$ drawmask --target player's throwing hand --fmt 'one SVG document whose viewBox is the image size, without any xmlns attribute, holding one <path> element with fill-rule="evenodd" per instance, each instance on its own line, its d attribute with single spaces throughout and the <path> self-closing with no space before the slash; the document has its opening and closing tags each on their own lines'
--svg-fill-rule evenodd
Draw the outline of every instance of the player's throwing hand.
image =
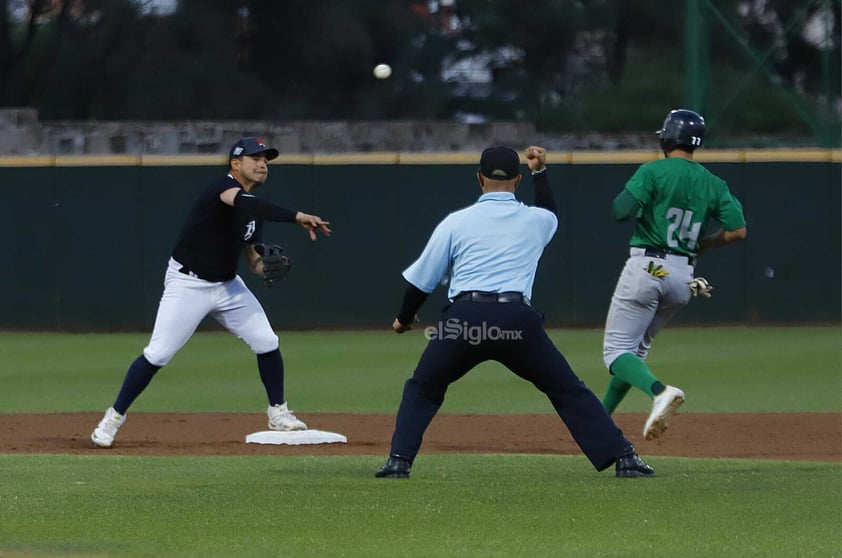
<svg viewBox="0 0 842 558">
<path fill-rule="evenodd" d="M 317 216 L 304 213 L 299 211 L 296 215 L 296 222 L 300 224 L 309 234 L 312 241 L 317 240 L 316 230 L 321 231 L 325 236 L 329 236 L 333 232 L 328 226 L 330 223 Z"/>
</svg>

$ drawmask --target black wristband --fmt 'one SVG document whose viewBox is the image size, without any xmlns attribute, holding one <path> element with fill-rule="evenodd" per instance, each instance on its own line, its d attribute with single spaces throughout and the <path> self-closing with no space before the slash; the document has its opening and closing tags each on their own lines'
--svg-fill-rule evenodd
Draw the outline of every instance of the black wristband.
<svg viewBox="0 0 842 558">
<path fill-rule="evenodd" d="M 418 310 L 426 300 L 429 294 L 422 291 L 407 281 L 407 287 L 404 294 L 402 305 L 396 317 L 399 323 L 405 326 L 410 325 L 415 321 L 415 317 Z"/>
</svg>

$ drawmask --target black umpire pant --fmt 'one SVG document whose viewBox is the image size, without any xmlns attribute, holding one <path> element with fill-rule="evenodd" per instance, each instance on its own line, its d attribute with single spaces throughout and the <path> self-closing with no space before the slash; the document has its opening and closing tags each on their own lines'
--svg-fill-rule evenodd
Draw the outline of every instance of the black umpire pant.
<svg viewBox="0 0 842 558">
<path fill-rule="evenodd" d="M 576 375 L 562 354 L 554 345 L 544 330 L 543 315 L 532 307 L 519 302 L 487 302 L 457 301 L 445 308 L 413 375 L 405 384 L 392 441 L 391 454 L 414 460 L 420 448 L 425 431 L 442 404 L 447 388 L 480 363 L 490 360 L 498 361 L 520 377 L 531 382 L 546 395 L 576 442 L 596 469 L 603 470 L 611 465 L 631 448 L 631 443 L 626 439 L 593 393 Z"/>
</svg>

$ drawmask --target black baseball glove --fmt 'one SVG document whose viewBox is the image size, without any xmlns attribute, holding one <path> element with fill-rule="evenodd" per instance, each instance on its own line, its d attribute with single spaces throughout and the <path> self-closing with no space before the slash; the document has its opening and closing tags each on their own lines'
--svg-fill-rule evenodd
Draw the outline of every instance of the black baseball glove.
<svg viewBox="0 0 842 558">
<path fill-rule="evenodd" d="M 291 262 L 285 251 L 281 246 L 274 244 L 255 244 L 254 248 L 261 257 L 261 261 L 263 266 L 263 279 L 265 284 L 270 287 L 280 280 L 285 279 L 287 274 L 291 267 Z"/>
</svg>

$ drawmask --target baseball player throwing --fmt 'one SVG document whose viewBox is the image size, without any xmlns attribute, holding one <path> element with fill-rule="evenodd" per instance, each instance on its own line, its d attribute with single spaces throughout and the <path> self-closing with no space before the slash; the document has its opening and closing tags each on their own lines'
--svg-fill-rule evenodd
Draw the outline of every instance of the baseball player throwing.
<svg viewBox="0 0 842 558">
<path fill-rule="evenodd" d="M 602 403 L 609 413 L 613 412 L 633 385 L 653 399 L 653 407 L 642 432 L 648 441 L 660 437 L 668 427 L 668 419 L 684 401 L 685 395 L 681 389 L 661 383 L 651 372 L 645 362 L 654 338 L 689 301 L 692 296 L 710 297 L 712 288 L 703 277 L 694 277 L 696 258 L 703 250 L 736 242 L 746 237 L 746 224 L 741 204 L 731 193 L 725 181 L 711 173 L 693 160 L 693 152 L 702 145 L 705 129 L 704 119 L 693 111 L 681 109 L 670 111 L 658 133 L 665 158 L 641 165 L 615 200 L 612 207 L 615 219 L 622 221 L 637 216 L 630 244 L 630 254 L 616 286 L 607 316 L 603 346 L 604 361 L 612 376 Z M 709 218 L 717 221 L 723 227 L 711 234 L 704 235 Z"/>
<path fill-rule="evenodd" d="M 214 182 L 200 194 L 190 210 L 168 264 L 164 280 L 164 288 L 150 341 L 141 354 L 130 366 L 116 400 L 92 433 L 92 441 L 99 447 L 111 447 L 118 431 L 125 421 L 127 410 L 147 386 L 159 369 L 166 365 L 191 337 L 202 320 L 209 314 L 234 335 L 245 341 L 257 356 L 258 369 L 268 397 L 268 427 L 274 430 L 303 430 L 307 427 L 287 406 L 284 394 L 284 367 L 277 338 L 261 305 L 236 272 L 238 261 L 244 248 L 252 271 L 263 276 L 269 285 L 284 274 L 290 265 L 278 246 L 267 246 L 262 243 L 262 225 L 264 221 L 297 222 L 315 240 L 317 230 L 328 236 L 331 232 L 328 222 L 317 216 L 284 208 L 255 197 L 253 193 L 268 178 L 268 162 L 280 153 L 257 138 L 245 136 L 230 148 L 228 174 Z"/>
</svg>

